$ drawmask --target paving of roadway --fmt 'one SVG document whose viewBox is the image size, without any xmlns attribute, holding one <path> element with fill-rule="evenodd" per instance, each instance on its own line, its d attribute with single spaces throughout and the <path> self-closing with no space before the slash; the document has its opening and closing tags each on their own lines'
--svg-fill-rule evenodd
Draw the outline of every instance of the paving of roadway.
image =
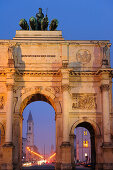
<svg viewBox="0 0 113 170">
<path fill-rule="evenodd" d="M 55 167 L 51 165 L 43 165 L 39 166 L 35 165 L 37 166 L 27 167 L 23 167 L 22 170 L 55 170 Z M 77 170 L 90 170 L 90 168 L 86 168 L 81 166 L 78 166 L 74 169 Z"/>
</svg>

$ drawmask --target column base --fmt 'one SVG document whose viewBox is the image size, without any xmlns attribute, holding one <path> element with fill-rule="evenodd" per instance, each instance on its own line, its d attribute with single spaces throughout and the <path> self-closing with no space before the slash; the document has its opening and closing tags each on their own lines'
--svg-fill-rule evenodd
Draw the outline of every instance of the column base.
<svg viewBox="0 0 113 170">
<path fill-rule="evenodd" d="M 61 163 L 56 163 L 55 166 L 55 170 L 61 170 Z"/>
<path fill-rule="evenodd" d="M 99 163 L 97 164 L 96 165 L 95 170 L 113 170 L 113 163 Z"/>
<path fill-rule="evenodd" d="M 61 147 L 61 156 L 62 154 L 61 161 L 61 170 L 71 170 L 72 169 L 71 160 L 71 147 L 70 142 L 62 142 Z"/>
<path fill-rule="evenodd" d="M 61 166 L 61 170 L 72 170 L 72 165 L 68 163 L 62 163 Z"/>
<path fill-rule="evenodd" d="M 14 147 L 12 143 L 5 143 L 2 147 L 2 151 L 3 155 L 1 163 L 1 170 L 13 170 L 13 147 Z"/>
<path fill-rule="evenodd" d="M 62 142 L 61 147 L 67 147 L 71 146 L 70 142 Z"/>
<path fill-rule="evenodd" d="M 104 142 L 102 145 L 103 148 L 113 148 L 113 144 L 110 142 Z"/>
<path fill-rule="evenodd" d="M 13 143 L 11 142 L 7 142 L 1 147 L 14 147 Z"/>
</svg>

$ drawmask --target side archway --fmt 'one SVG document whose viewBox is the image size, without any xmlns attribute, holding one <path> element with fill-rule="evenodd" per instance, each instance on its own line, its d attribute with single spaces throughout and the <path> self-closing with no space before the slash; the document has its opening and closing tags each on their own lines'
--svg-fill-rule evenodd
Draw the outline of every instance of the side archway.
<svg viewBox="0 0 113 170">
<path fill-rule="evenodd" d="M 94 129 L 95 135 L 100 136 L 101 136 L 101 130 L 99 126 L 94 120 L 86 118 L 82 118 L 84 119 L 79 119 L 75 122 L 73 124 L 71 127 L 70 131 L 70 135 L 74 135 L 74 131 L 77 126 L 80 126 L 78 125 L 84 122 L 86 122 L 90 124 L 91 126 L 89 128 L 90 131 L 91 127 Z"/>
<path fill-rule="evenodd" d="M 101 136 L 101 131 L 98 125 L 93 120 L 89 119 L 85 118 L 87 119 L 80 119 L 75 122 L 72 126 L 70 132 L 70 136 L 73 136 L 74 134 L 74 132 L 75 128 L 80 127 L 86 128 L 89 132 L 90 133 L 90 137 L 91 147 L 90 145 L 91 149 L 90 147 L 91 151 L 91 163 L 92 163 L 94 168 L 95 168 L 96 160 L 96 148 L 95 144 L 96 138 L 97 136 Z M 73 157 L 72 158 L 73 160 Z"/>
</svg>

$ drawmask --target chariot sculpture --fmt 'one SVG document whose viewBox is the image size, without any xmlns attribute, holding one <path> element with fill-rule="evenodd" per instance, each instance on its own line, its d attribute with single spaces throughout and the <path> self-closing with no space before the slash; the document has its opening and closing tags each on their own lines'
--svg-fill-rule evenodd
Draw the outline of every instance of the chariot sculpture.
<svg viewBox="0 0 113 170">
<path fill-rule="evenodd" d="M 29 25 L 28 24 L 26 20 L 25 19 L 21 19 L 19 23 L 19 24 L 21 28 L 21 30 L 30 30 L 28 29 L 33 30 L 41 30 L 46 31 L 48 28 L 48 24 L 49 25 L 49 29 L 51 31 L 57 30 L 56 29 L 58 26 L 58 21 L 57 19 L 53 19 L 50 24 L 50 26 L 49 23 L 47 15 L 47 12 L 45 18 L 44 15 L 42 12 L 42 8 L 39 8 L 39 13 L 36 14 L 36 18 L 32 16 L 29 20 Z M 30 25 L 30 28 L 29 26 Z"/>
</svg>

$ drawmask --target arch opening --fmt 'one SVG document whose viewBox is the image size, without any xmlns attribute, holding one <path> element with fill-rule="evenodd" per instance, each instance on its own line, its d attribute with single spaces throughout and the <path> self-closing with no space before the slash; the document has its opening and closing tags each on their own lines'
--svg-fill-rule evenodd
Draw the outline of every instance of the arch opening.
<svg viewBox="0 0 113 170">
<path fill-rule="evenodd" d="M 23 112 L 26 106 L 33 102 L 37 101 L 41 101 L 46 102 L 51 105 L 54 109 L 55 110 L 56 110 L 55 105 L 51 97 L 50 96 L 46 96 L 46 95 L 39 93 L 35 93 L 37 94 L 33 94 L 26 97 L 21 104 L 20 109 L 20 114 L 22 115 Z"/>
<path fill-rule="evenodd" d="M 50 100 L 50 98 L 45 96 L 45 95 L 39 93 L 28 97 L 27 102 L 25 102 L 26 99 L 22 102 L 26 103 L 22 106 L 21 104 L 21 109 L 23 110 L 22 114 L 24 119 L 22 123 L 23 130 L 22 141 L 22 150 L 24 150 L 24 154 L 22 151 L 22 160 L 23 162 L 28 161 L 35 161 L 33 162 L 40 161 L 41 159 L 41 158 L 26 151 L 26 147 L 30 147 L 30 148 L 33 152 L 37 153 L 42 156 L 45 161 L 47 157 L 48 158 L 54 153 L 56 149 L 55 136 L 55 128 L 56 130 L 55 123 L 55 111 L 53 107 L 52 100 Z M 30 113 L 31 112 L 32 117 L 31 119 L 29 113 Z M 31 134 L 31 131 L 33 134 L 33 128 L 34 130 L 34 135 Z M 52 140 L 52 142 L 49 143 L 49 140 Z M 55 158 L 52 160 L 55 161 Z M 52 139 L 53 137 L 54 135 L 54 139 Z"/>
<path fill-rule="evenodd" d="M 75 127 L 74 134 L 75 134 L 74 147 L 74 152 L 75 162 L 83 165 L 80 166 L 91 166 L 93 170 L 94 168 L 95 170 L 96 159 L 95 142 L 95 133 L 94 129 L 90 123 L 85 121 L 80 123 Z"/>
</svg>

